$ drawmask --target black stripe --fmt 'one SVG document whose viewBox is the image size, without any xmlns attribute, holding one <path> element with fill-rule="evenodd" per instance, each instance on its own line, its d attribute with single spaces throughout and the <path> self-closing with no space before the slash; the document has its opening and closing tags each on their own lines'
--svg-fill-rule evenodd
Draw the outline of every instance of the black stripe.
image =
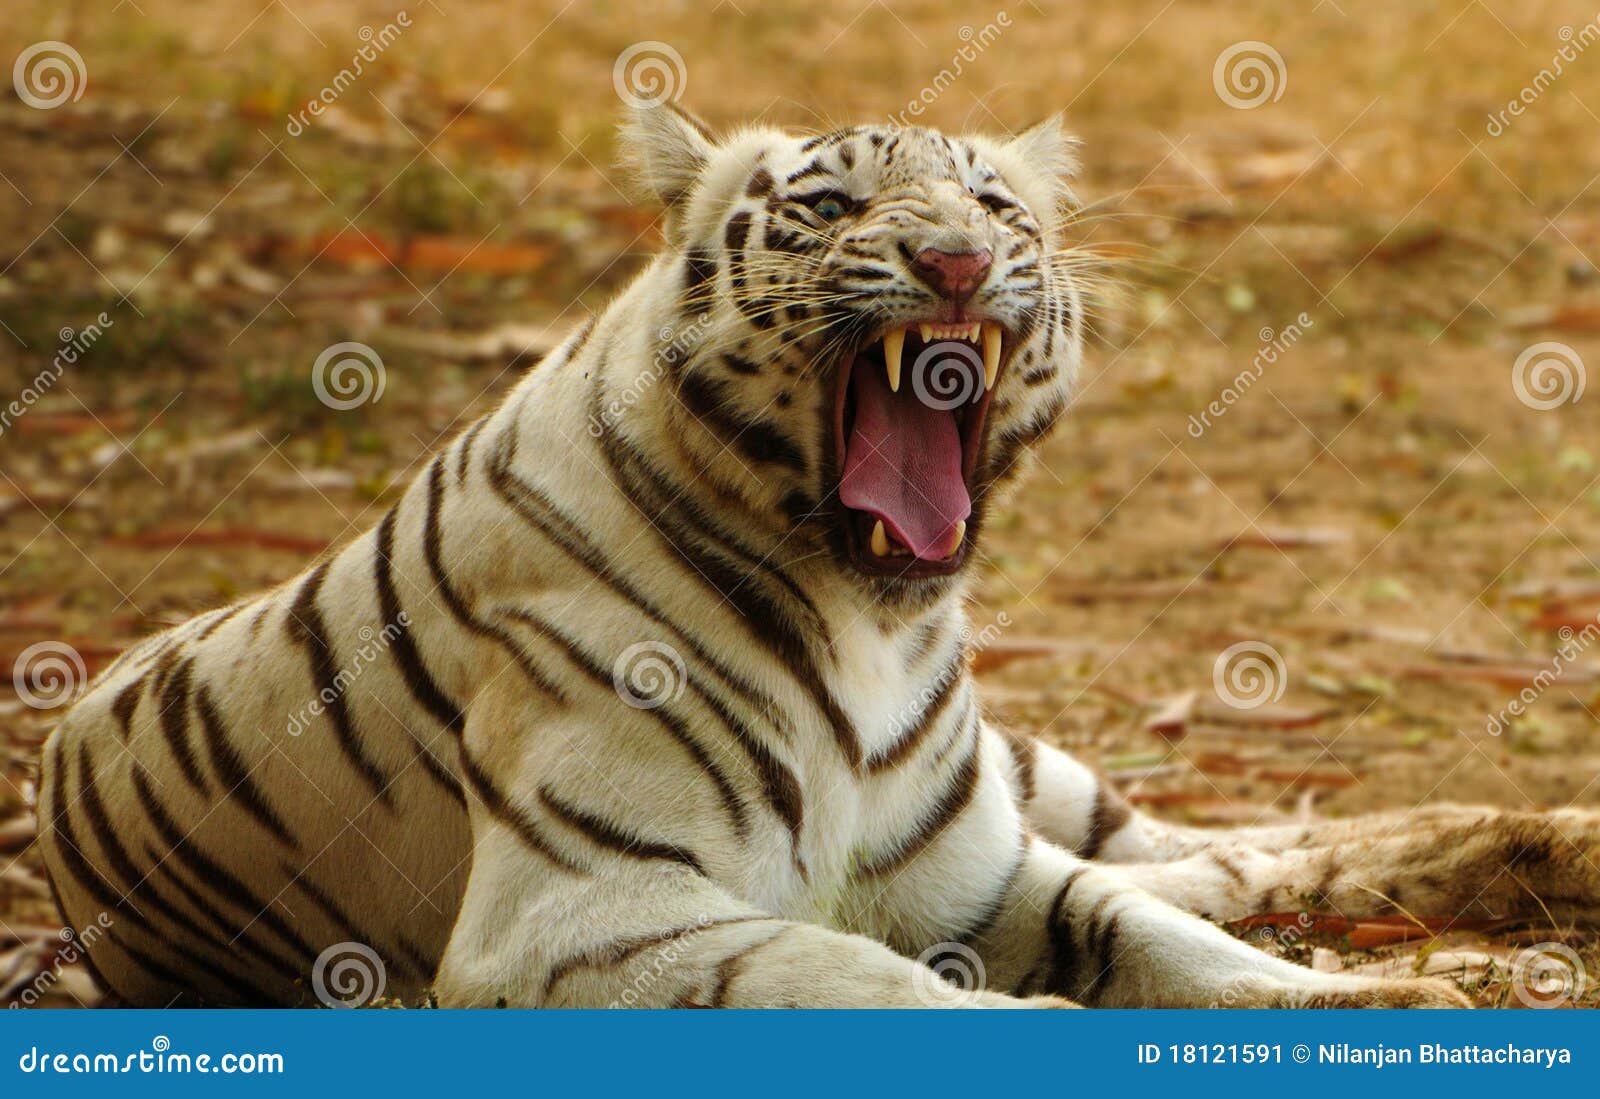
<svg viewBox="0 0 1600 1099">
<path fill-rule="evenodd" d="M 743 915 L 700 921 L 645 935 L 617 939 L 563 959 L 551 967 L 545 981 L 541 1001 L 548 999 L 557 984 L 578 969 L 618 966 L 654 947 L 665 947 L 702 931 L 755 922 L 774 922 L 776 917 L 761 915 Z"/>
<path fill-rule="evenodd" d="M 375 946 L 376 938 L 357 926 L 336 901 L 307 877 L 304 871 L 298 872 L 286 865 L 281 867 L 284 878 L 293 880 L 296 887 L 306 895 L 334 927 L 337 934 L 346 941 Z M 395 968 L 401 969 L 403 974 L 424 982 L 431 980 L 435 968 L 401 937 L 402 949 L 379 951 L 391 962 L 403 962 Z"/>
<path fill-rule="evenodd" d="M 241 965 L 241 956 L 249 955 L 291 984 L 304 979 L 303 967 L 287 960 L 264 944 L 248 929 L 240 930 L 219 910 L 212 905 L 210 897 L 189 883 L 162 859 L 161 855 L 147 844 L 143 852 L 152 865 L 146 884 L 154 884 L 150 879 L 157 879 L 169 885 L 184 897 L 193 908 L 215 928 L 216 933 L 200 927 L 191 920 L 184 925 L 201 942 L 212 946 L 235 966 Z M 229 940 L 223 940 L 219 935 L 229 936 Z"/>
<path fill-rule="evenodd" d="M 582 833 L 595 843 L 624 855 L 644 860 L 667 860 L 685 865 L 703 876 L 705 872 L 699 860 L 688 849 L 668 843 L 649 840 L 631 834 L 608 821 L 559 799 L 547 787 L 541 786 L 538 792 L 543 805 L 570 827 Z"/>
<path fill-rule="evenodd" d="M 880 876 L 897 870 L 923 851 L 967 808 L 976 792 L 980 770 L 980 753 L 981 743 L 975 740 L 971 750 L 956 772 L 947 790 L 930 812 L 918 823 L 912 834 L 898 844 L 892 853 L 864 868 L 866 875 Z"/>
<path fill-rule="evenodd" d="M 868 773 L 875 774 L 897 766 L 910 756 L 939 723 L 960 688 L 967 683 L 965 672 L 966 653 L 963 646 L 958 645 L 951 661 L 940 673 L 937 681 L 940 685 L 933 697 L 918 715 L 915 725 L 882 753 L 865 759 L 864 768 Z"/>
<path fill-rule="evenodd" d="M 464 484 L 470 468 L 472 450 L 477 439 L 489 422 L 489 416 L 483 416 L 473 423 L 463 435 L 457 456 L 456 481 L 458 486 Z"/>
<path fill-rule="evenodd" d="M 125 743 L 131 734 L 133 720 L 145 686 L 145 676 L 144 673 L 118 692 L 113 702 L 112 711 L 117 720 L 120 737 Z"/>
<path fill-rule="evenodd" d="M 690 579 L 702 584 L 720 600 L 726 600 L 750 624 L 749 635 L 772 651 L 823 713 L 841 753 L 852 767 L 859 767 L 863 755 L 850 717 L 830 691 L 816 661 L 814 651 L 832 652 L 828 631 L 814 604 L 786 573 L 745 549 L 731 532 L 722 528 L 693 501 L 671 490 L 643 456 L 616 433 L 609 433 L 600 447 L 625 495 L 644 515 L 653 515 L 652 527 L 670 556 L 682 562 Z M 750 583 L 757 578 L 772 578 L 796 599 L 793 611 Z M 812 637 L 802 633 L 793 620 L 803 619 Z M 636 471 L 645 483 L 642 487 L 631 475 Z"/>
<path fill-rule="evenodd" d="M 729 382 L 691 370 L 681 377 L 678 391 L 688 409 L 727 444 L 733 447 L 754 463 L 781 465 L 803 475 L 808 471 L 805 459 L 796 443 L 768 422 L 750 418 L 737 409 Z"/>
<path fill-rule="evenodd" d="M 286 629 L 290 640 L 306 649 L 313 690 L 333 725 L 337 741 L 347 760 L 371 789 L 377 801 L 387 809 L 394 810 L 395 804 L 389 781 L 377 764 L 366 752 L 338 682 L 339 668 L 316 600 L 330 566 L 326 559 L 312 571 L 301 586 L 286 621 Z"/>
<path fill-rule="evenodd" d="M 1105 778 L 1097 778 L 1094 803 L 1087 835 L 1078 853 L 1081 858 L 1091 860 L 1098 856 L 1106 841 L 1130 819 L 1131 811 L 1126 802 L 1112 790 Z"/>
<path fill-rule="evenodd" d="M 460 735 L 465 716 L 458 705 L 447 696 L 427 667 L 411 634 L 407 616 L 403 610 L 392 572 L 392 559 L 397 507 L 387 513 L 377 528 L 375 546 L 374 571 L 381 618 L 386 632 L 391 624 L 397 631 L 389 646 L 408 689 L 416 702 L 439 723 L 455 735 Z"/>
<path fill-rule="evenodd" d="M 91 892 L 105 909 L 131 909 L 149 924 L 149 920 L 139 906 L 142 902 L 173 925 L 187 932 L 200 944 L 209 945 L 231 958 L 236 952 L 217 940 L 158 890 L 147 874 L 141 872 L 123 845 L 101 799 L 92 763 L 85 751 L 78 756 L 79 800 L 87 815 L 90 828 L 120 881 L 114 882 L 89 865 L 72 836 L 70 822 L 64 810 L 57 822 L 60 837 L 71 846 L 63 854 L 74 868 L 88 870 L 93 875 Z M 267 998 L 242 978 L 229 978 L 223 972 L 191 952 L 189 960 L 221 982 L 256 997 L 258 1002 L 265 1002 Z M 54 798 L 59 801 L 65 792 L 61 782 L 62 771 L 59 758 Z"/>
<path fill-rule="evenodd" d="M 244 604 L 240 603 L 227 608 L 215 616 L 201 631 L 194 639 L 197 642 L 206 640 L 222 626 L 232 619 L 243 609 Z"/>
<path fill-rule="evenodd" d="M 1048 991 L 1069 995 L 1070 977 L 1077 964 L 1077 949 L 1074 941 L 1072 921 L 1067 913 L 1066 906 L 1069 893 L 1088 869 L 1085 865 L 1069 871 L 1050 906 L 1045 925 L 1051 948 L 1049 971 L 1045 986 Z"/>
<path fill-rule="evenodd" d="M 243 935 L 249 923 L 258 921 L 307 959 L 314 958 L 318 953 L 269 907 L 271 902 L 262 902 L 244 882 L 219 863 L 201 851 L 193 839 L 182 834 L 136 769 L 131 776 L 137 798 L 169 849 L 170 856 L 176 858 L 197 879 L 224 899 L 251 914 L 251 918 L 238 934 Z"/>
<path fill-rule="evenodd" d="M 424 556 L 435 588 L 458 623 L 472 632 L 497 642 L 512 658 L 520 669 L 541 691 L 563 705 L 567 701 L 564 692 L 543 670 L 531 662 L 514 639 L 498 627 L 478 620 L 451 584 L 442 562 L 442 529 L 440 520 L 443 492 L 440 464 L 436 461 L 431 463 L 427 476 L 428 505 L 424 533 Z"/>
<path fill-rule="evenodd" d="M 833 170 L 819 158 L 788 176 L 785 180 L 785 186 L 791 186 L 808 179 L 821 176 L 833 176 Z"/>
<path fill-rule="evenodd" d="M 696 738 L 689 724 L 665 705 L 637 711 L 653 719 L 686 750 L 695 763 L 712 781 L 740 839 L 748 837 L 750 830 L 748 811 L 725 772 L 709 755 Z M 547 640 L 555 644 L 575 667 L 604 689 L 614 690 L 614 679 L 611 670 L 598 661 L 566 632 L 526 610 L 510 610 L 507 614 L 536 630 Z"/>
<path fill-rule="evenodd" d="M 199 767 L 194 747 L 189 741 L 188 722 L 188 710 L 194 658 L 180 660 L 166 678 L 159 702 L 158 722 L 170 750 L 188 784 L 204 797 L 210 797 L 209 787 Z M 179 650 L 173 649 L 173 657 L 177 657 Z"/>
<path fill-rule="evenodd" d="M 599 546 L 583 532 L 582 527 L 536 486 L 518 476 L 510 468 L 511 451 L 491 462 L 490 484 L 510 507 L 526 521 L 602 582 L 627 599 L 648 618 L 669 631 L 700 661 L 709 667 L 725 685 L 743 696 L 764 715 L 781 712 L 778 703 L 770 694 L 722 661 L 694 636 L 678 626 L 663 610 L 614 567 Z"/>
<path fill-rule="evenodd" d="M 479 800 L 490 814 L 511 829 L 528 848 L 566 870 L 576 873 L 584 873 L 583 869 L 560 852 L 545 837 L 537 821 L 521 807 L 512 803 L 507 796 L 496 787 L 486 772 L 481 769 L 469 753 L 462 752 L 463 773 Z"/>
<path fill-rule="evenodd" d="M 229 739 L 223 719 L 207 686 L 202 684 L 197 692 L 196 705 L 204 733 L 211 766 L 223 784 L 225 797 L 235 797 L 243 808 L 282 842 L 292 848 L 298 848 L 298 842 L 256 781 L 240 755 Z"/>
</svg>

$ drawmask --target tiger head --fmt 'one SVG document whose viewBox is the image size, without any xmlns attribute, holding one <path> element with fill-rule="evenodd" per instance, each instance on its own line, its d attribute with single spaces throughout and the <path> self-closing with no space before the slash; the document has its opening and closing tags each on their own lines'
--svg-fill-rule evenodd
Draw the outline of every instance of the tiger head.
<svg viewBox="0 0 1600 1099">
<path fill-rule="evenodd" d="M 935 596 L 947 589 L 979 551 L 985 517 L 1065 409 L 1082 347 L 1082 293 L 1077 256 L 1057 243 L 1073 147 L 1054 119 L 1010 139 L 950 137 L 930 129 L 866 125 L 808 137 L 761 126 L 720 138 L 676 106 L 643 108 L 624 126 L 623 149 L 667 208 L 666 253 L 656 269 L 672 280 L 674 318 L 660 333 L 683 348 L 674 372 L 673 431 L 722 498 L 748 507 L 746 530 L 768 530 L 794 551 L 781 556 L 818 558 L 884 594 Z"/>
</svg>

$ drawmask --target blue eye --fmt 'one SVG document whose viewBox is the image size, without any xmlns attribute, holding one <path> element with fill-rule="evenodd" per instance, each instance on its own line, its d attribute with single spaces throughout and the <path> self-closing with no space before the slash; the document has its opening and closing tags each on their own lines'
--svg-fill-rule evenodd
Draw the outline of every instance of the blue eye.
<svg viewBox="0 0 1600 1099">
<path fill-rule="evenodd" d="M 815 204 L 814 211 L 820 217 L 826 220 L 835 220 L 843 216 L 847 212 L 844 204 L 840 199 L 830 197 L 821 200 Z"/>
</svg>

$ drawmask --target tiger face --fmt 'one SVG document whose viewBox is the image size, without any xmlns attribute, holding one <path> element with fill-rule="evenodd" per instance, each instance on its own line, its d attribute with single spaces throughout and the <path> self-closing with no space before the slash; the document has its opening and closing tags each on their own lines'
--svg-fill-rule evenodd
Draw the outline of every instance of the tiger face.
<svg viewBox="0 0 1600 1099">
<path fill-rule="evenodd" d="M 686 438 L 706 431 L 720 445 L 703 459 L 757 519 L 780 522 L 786 539 L 814 542 L 839 570 L 883 590 L 942 590 L 978 553 L 985 515 L 1018 474 L 1028 448 L 1049 431 L 1065 407 L 1080 347 L 1080 291 L 1055 241 L 1069 148 L 1054 121 L 1009 141 L 949 137 L 932 130 L 866 126 L 806 137 L 768 129 L 745 131 L 721 142 L 676 109 L 657 109 L 634 121 L 634 145 L 669 206 L 668 244 L 681 275 L 679 312 L 703 317 L 698 338 L 677 379 Z"/>
</svg>

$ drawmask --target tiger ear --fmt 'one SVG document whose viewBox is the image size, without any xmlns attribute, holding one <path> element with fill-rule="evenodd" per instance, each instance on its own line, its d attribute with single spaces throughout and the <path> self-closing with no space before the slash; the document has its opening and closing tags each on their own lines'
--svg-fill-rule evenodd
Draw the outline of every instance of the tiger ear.
<svg viewBox="0 0 1600 1099">
<path fill-rule="evenodd" d="M 1053 221 L 1058 206 L 1076 202 L 1069 182 L 1078 172 L 1077 140 L 1064 132 L 1062 115 L 1057 113 L 1010 138 L 992 142 L 994 165 L 1002 172 L 1010 186 L 1042 217 Z"/>
<path fill-rule="evenodd" d="M 636 106 L 620 129 L 620 150 L 623 161 L 632 171 L 639 184 L 669 208 L 678 204 L 692 188 L 716 149 L 716 139 L 707 125 L 689 112 L 670 103 Z"/>
</svg>

